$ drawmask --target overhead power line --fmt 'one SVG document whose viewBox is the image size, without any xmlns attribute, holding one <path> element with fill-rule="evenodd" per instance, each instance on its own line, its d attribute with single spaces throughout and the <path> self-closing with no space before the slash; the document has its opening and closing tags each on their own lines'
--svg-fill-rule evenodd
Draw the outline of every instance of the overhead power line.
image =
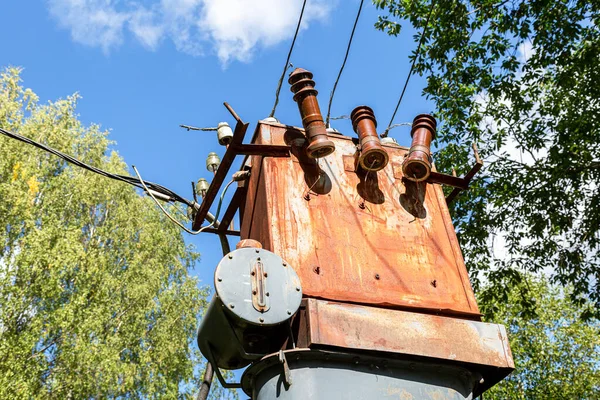
<svg viewBox="0 0 600 400">
<path fill-rule="evenodd" d="M 390 126 L 386 129 L 387 132 L 398 127 L 405 126 L 410 126 L 414 125 L 410 122 L 405 122 L 401 123 L 397 123 Z"/>
<path fill-rule="evenodd" d="M 59 157 L 67 162 L 105 177 L 123 182 L 144 190 L 149 194 L 157 196 L 166 201 L 175 201 L 183 203 L 189 206 L 193 206 L 193 203 L 167 188 L 155 183 L 149 182 L 144 182 L 137 178 L 125 175 L 114 174 L 92 166 L 84 162 L 50 147 L 26 137 L 0 128 L 0 134 L 31 145 Z"/>
<path fill-rule="evenodd" d="M 435 0 L 432 0 L 430 7 L 429 13 L 426 20 L 425 25 L 421 34 L 418 46 L 416 52 L 415 57 L 413 60 L 402 91 L 392 116 L 386 129 L 380 136 L 385 138 L 391 128 L 393 121 L 401 103 L 410 79 L 412 75 L 416 62 L 419 57 L 421 48 L 428 28 L 430 19 L 432 15 L 434 8 Z"/>
<path fill-rule="evenodd" d="M 208 225 L 203 227 L 196 231 L 193 231 L 187 228 L 173 217 L 160 203 L 156 198 L 152 191 L 148 190 L 145 182 L 142 178 L 139 172 L 135 166 L 132 166 L 137 176 L 143 187 L 156 204 L 167 217 L 175 224 L 183 230 L 188 233 L 192 235 L 196 235 L 203 232 L 207 229 L 212 227 L 218 220 L 220 212 L 224 197 L 227 191 L 230 186 L 234 181 L 233 179 L 226 185 L 221 194 L 217 208 L 215 216 L 212 222 Z M 193 205 L 190 206 L 194 207 Z"/>
<path fill-rule="evenodd" d="M 281 76 L 278 82 L 275 98 L 275 102 L 269 117 L 274 117 L 277 105 L 278 105 L 280 92 L 284 77 L 286 72 L 289 67 L 291 55 L 294 47 L 295 43 L 301 24 L 307 0 L 304 0 L 293 39 L 285 62 Z"/>
<path fill-rule="evenodd" d="M 339 81 L 348 58 L 355 31 L 363 6 L 364 0 L 361 0 L 359 7 L 350 37 L 348 43 L 344 59 L 335 82 L 333 88 L 331 92 L 329 101 L 327 114 L 326 119 L 326 126 L 329 127 L 331 108 L 334 95 Z"/>
</svg>

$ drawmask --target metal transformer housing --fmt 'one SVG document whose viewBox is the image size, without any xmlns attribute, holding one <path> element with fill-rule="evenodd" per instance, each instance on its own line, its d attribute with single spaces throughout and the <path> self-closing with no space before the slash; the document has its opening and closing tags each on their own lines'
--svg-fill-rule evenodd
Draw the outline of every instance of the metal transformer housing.
<svg viewBox="0 0 600 400">
<path fill-rule="evenodd" d="M 252 174 L 246 186 L 247 193 L 241 227 L 241 239 L 256 239 L 267 249 L 280 255 L 291 263 L 300 277 L 304 295 L 308 297 L 373 306 L 416 310 L 479 319 L 480 315 L 442 189 L 438 184 L 408 182 L 402 172 L 402 165 L 410 149 L 396 145 L 382 145 L 390 160 L 381 171 L 367 173 L 357 168 L 357 139 L 333 133 L 327 137 L 335 144 L 336 153 L 318 162 L 306 155 L 302 129 L 280 124 L 260 122 L 252 143 L 263 145 L 290 145 L 290 157 L 251 156 Z"/>
<path fill-rule="evenodd" d="M 242 378 L 242 388 L 247 395 L 256 400 L 342 399 L 347 400 L 390 399 L 472 400 L 479 376 L 462 367 L 402 360 L 387 359 L 353 353 L 318 351 L 307 351 L 299 349 L 286 351 L 267 356 L 246 370 Z M 280 363 L 284 356 L 285 364 Z M 287 369 L 287 376 L 282 370 Z"/>
<path fill-rule="evenodd" d="M 215 366 L 226 369 L 234 369 L 241 368 L 269 353 L 278 350 L 289 337 L 289 320 L 299 308 L 302 298 L 302 291 L 299 278 L 294 269 L 280 257 L 269 251 L 257 248 L 241 248 L 231 252 L 221 260 L 215 271 L 215 285 L 216 293 L 211 301 L 198 331 L 198 345 L 203 355 Z"/>
<path fill-rule="evenodd" d="M 288 320 L 299 308 L 302 297 L 302 292 L 299 278 L 293 268 L 279 256 L 267 250 L 255 248 L 241 248 L 232 252 L 222 259 L 215 271 L 215 283 L 216 294 L 226 306 L 226 310 L 233 318 L 241 323 L 252 325 L 271 326 L 280 324 Z M 259 295 L 258 290 L 254 296 L 252 285 L 253 279 L 258 280 L 262 279 L 265 284 L 264 290 L 266 305 L 262 311 L 255 306 L 253 297 Z M 258 272 L 254 270 L 257 264 L 262 264 L 262 277 L 256 276 Z"/>
</svg>

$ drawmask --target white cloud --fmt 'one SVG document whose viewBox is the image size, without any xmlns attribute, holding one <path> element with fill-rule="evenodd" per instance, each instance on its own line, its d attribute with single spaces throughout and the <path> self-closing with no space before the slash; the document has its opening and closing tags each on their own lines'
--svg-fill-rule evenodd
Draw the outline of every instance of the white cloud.
<svg viewBox="0 0 600 400">
<path fill-rule="evenodd" d="M 252 57 L 252 50 L 258 46 L 266 47 L 274 45 L 281 41 L 292 37 L 302 5 L 301 1 L 264 0 L 260 1 L 236 0 L 203 0 L 204 5 L 199 23 L 202 29 L 208 34 L 215 45 L 219 59 L 225 63 L 232 59 L 247 61 Z M 328 15 L 331 7 L 323 3 L 313 2 L 308 2 L 303 19 L 303 27 L 305 28 L 309 21 L 323 19 Z"/>
<path fill-rule="evenodd" d="M 110 0 L 49 0 L 50 12 L 58 21 L 60 26 L 66 28 L 70 29 L 73 40 L 86 45 L 101 47 L 105 52 L 109 51 L 111 47 L 117 46 L 122 43 L 123 29 L 124 25 L 128 18 L 126 14 L 116 11 Z"/>
<path fill-rule="evenodd" d="M 251 60 L 256 50 L 269 47 L 291 38 L 295 29 L 303 0 L 145 0 L 48 0 L 49 12 L 61 27 L 69 30 L 74 41 L 88 46 L 99 47 L 106 53 L 122 44 L 127 33 L 147 49 L 154 50 L 165 40 L 170 40 L 179 51 L 196 56 L 214 53 L 224 65 L 234 60 L 246 62 Z M 335 3 L 324 0 L 312 0 L 307 3 L 302 28 L 306 28 L 312 21 L 323 21 L 328 17 Z"/>
<path fill-rule="evenodd" d="M 163 39 L 164 35 L 164 28 L 161 24 L 157 23 L 155 13 L 149 11 L 143 8 L 139 8 L 129 16 L 128 27 L 135 37 L 145 47 L 151 50 L 155 50 Z"/>
</svg>

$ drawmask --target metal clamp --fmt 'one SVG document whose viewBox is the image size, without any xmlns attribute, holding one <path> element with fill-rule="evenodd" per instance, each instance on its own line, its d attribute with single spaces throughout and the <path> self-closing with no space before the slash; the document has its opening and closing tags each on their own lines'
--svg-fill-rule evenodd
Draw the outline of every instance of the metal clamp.
<svg viewBox="0 0 600 400">
<path fill-rule="evenodd" d="M 288 363 L 283 350 L 280 350 L 278 355 L 279 361 L 282 364 L 284 373 L 284 382 L 287 386 L 288 387 L 292 385 L 292 381 L 291 374 Z"/>
</svg>

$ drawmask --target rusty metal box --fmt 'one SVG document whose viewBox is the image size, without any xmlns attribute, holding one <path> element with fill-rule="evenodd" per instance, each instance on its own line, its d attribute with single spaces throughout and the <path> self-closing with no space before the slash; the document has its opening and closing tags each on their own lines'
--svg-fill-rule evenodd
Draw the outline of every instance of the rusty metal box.
<svg viewBox="0 0 600 400">
<path fill-rule="evenodd" d="M 252 142 L 262 144 L 291 145 L 292 157 L 251 157 L 252 172 L 250 178 L 241 229 L 241 238 L 257 239 L 266 248 L 290 262 L 299 275 L 305 296 L 330 300 L 408 309 L 419 309 L 443 314 L 477 318 L 479 313 L 456 236 L 441 187 L 435 184 L 409 182 L 402 179 L 401 164 L 408 149 L 394 145 L 384 146 L 389 156 L 389 164 L 380 172 L 357 173 L 355 167 L 356 139 L 332 133 L 329 137 L 337 146 L 334 153 L 317 161 L 308 158 L 302 148 L 304 144 L 302 129 L 262 121 L 258 125 Z"/>
</svg>

